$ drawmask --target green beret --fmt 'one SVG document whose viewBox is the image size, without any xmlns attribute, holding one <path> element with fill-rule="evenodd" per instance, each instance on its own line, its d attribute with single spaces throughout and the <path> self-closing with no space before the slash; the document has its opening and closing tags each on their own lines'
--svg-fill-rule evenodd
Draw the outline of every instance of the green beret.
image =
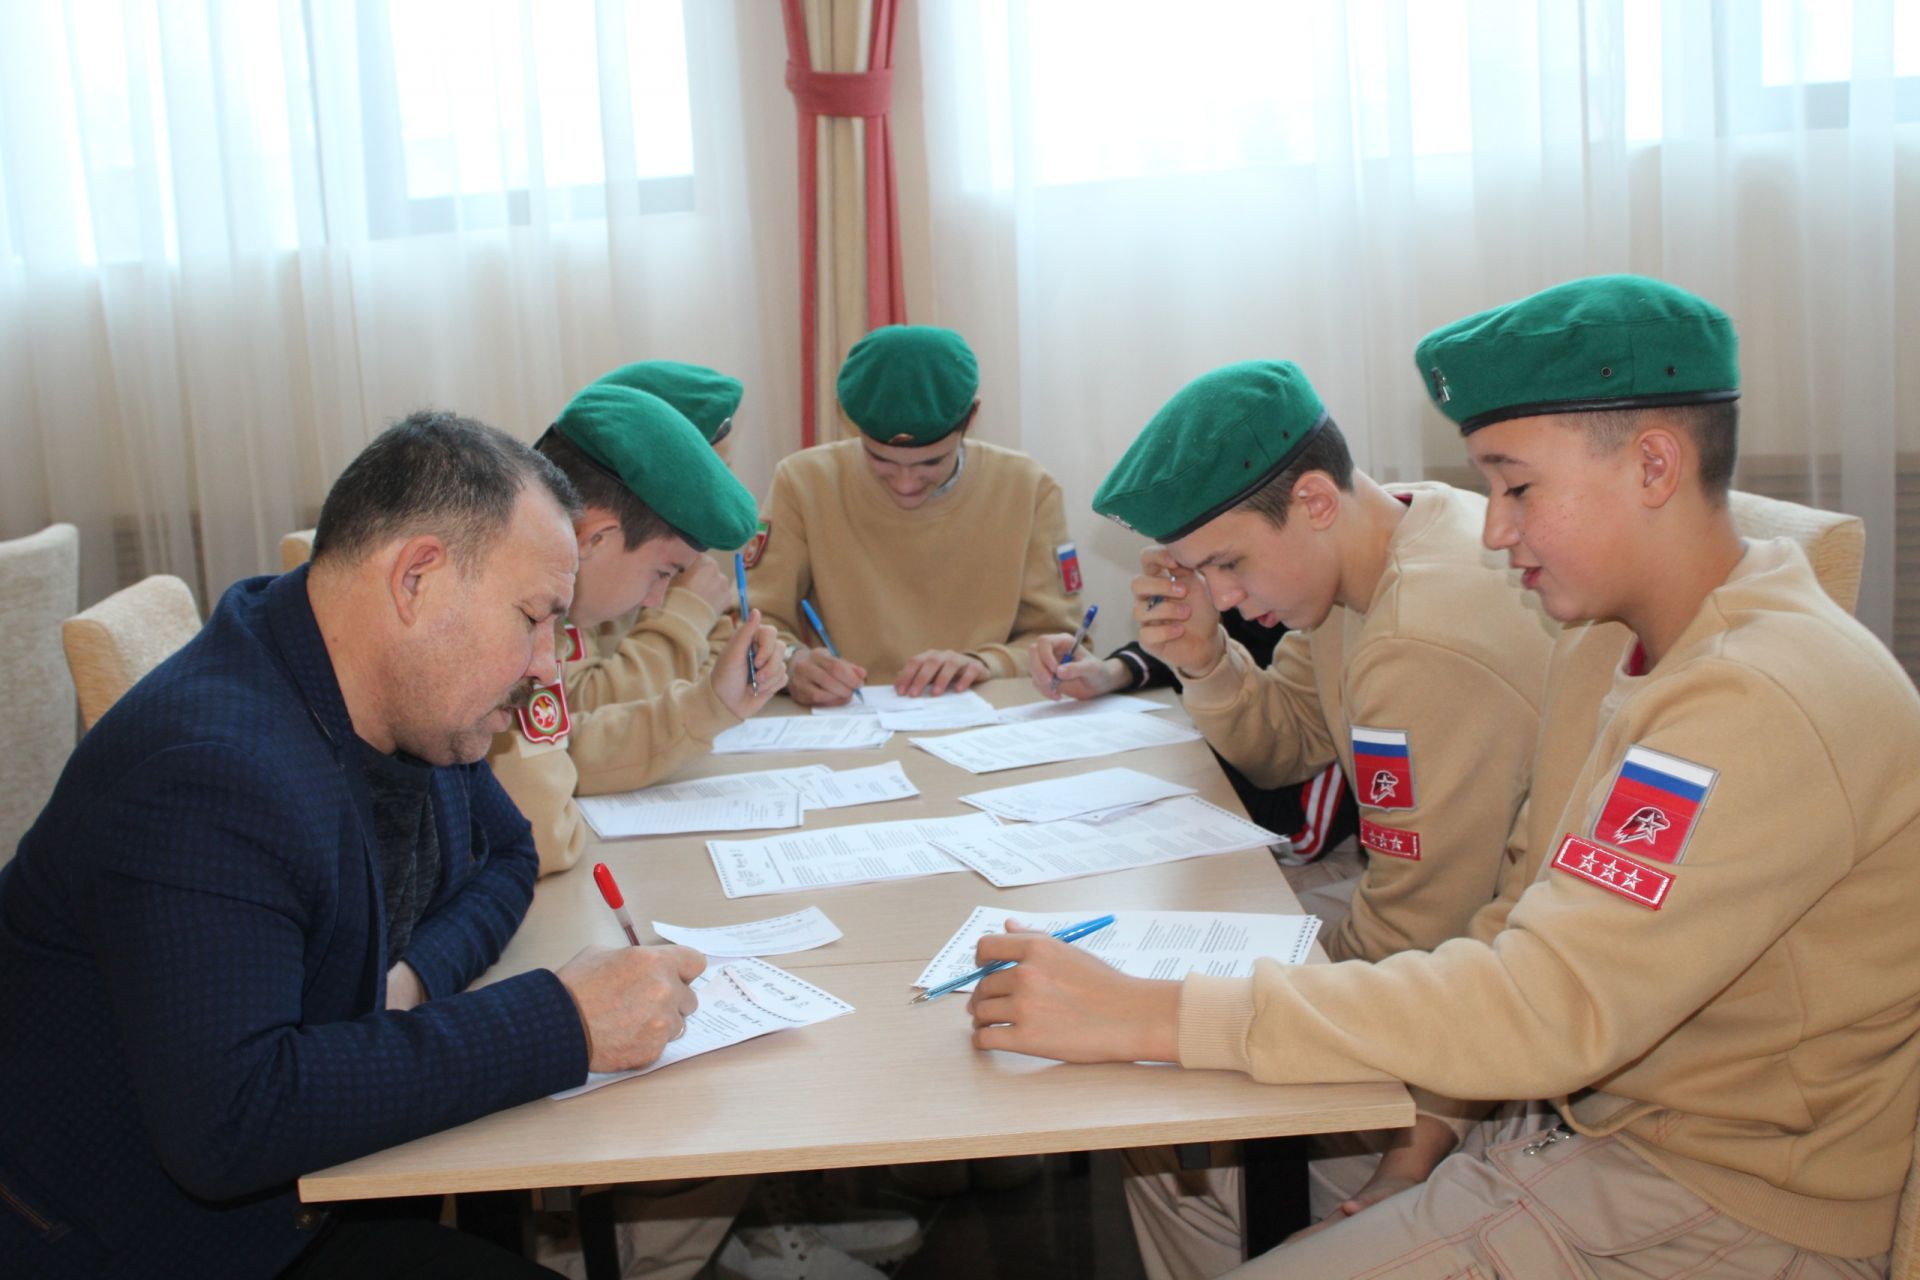
<svg viewBox="0 0 1920 1280">
<path fill-rule="evenodd" d="M 1161 542 L 1179 539 L 1247 499 L 1289 465 L 1329 418 L 1319 397 L 1299 367 L 1287 361 L 1249 361 L 1226 366 L 1199 377 L 1182 389 L 1155 415 L 1102 482 L 1093 500 L 1094 511 Z"/>
<path fill-rule="evenodd" d="M 1729 316 L 1701 298 L 1662 281 L 1630 274 L 1578 279 L 1436 329 L 1416 346 L 1415 359 L 1434 404 L 1466 434 L 1503 420 L 1534 415 L 1720 402 L 1739 397 L 1737 337 Z"/>
<path fill-rule="evenodd" d="M 734 416 L 743 397 L 743 384 L 737 379 L 707 367 L 674 361 L 652 360 L 627 364 L 598 378 L 595 383 L 625 386 L 660 397 L 687 418 L 710 444 L 716 444 L 730 432 Z"/>
<path fill-rule="evenodd" d="M 925 446 L 947 437 L 963 423 L 974 402 L 980 383 L 975 355 L 960 335 L 948 329 L 926 326 L 896 325 L 875 329 L 854 345 L 840 371 L 836 390 L 844 412 L 863 434 L 884 445 Z"/>
<path fill-rule="evenodd" d="M 632 492 L 697 550 L 738 548 L 748 542 L 757 532 L 758 510 L 753 497 L 686 418 L 660 397 L 625 386 L 597 382 L 584 389 L 569 403 L 551 428 L 593 463 Z"/>
</svg>

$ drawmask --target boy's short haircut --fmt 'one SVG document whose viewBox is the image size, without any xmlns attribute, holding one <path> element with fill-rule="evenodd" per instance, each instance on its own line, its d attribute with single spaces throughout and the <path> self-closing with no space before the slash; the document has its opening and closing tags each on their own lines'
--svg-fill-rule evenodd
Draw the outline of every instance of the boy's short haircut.
<svg viewBox="0 0 1920 1280">
<path fill-rule="evenodd" d="M 1287 466 L 1240 504 L 1238 510 L 1260 515 L 1276 528 L 1284 527 L 1288 510 L 1292 504 L 1292 487 L 1300 477 L 1311 471 L 1325 472 L 1342 493 L 1352 493 L 1353 458 L 1343 434 L 1332 419 L 1327 417 Z"/>
<path fill-rule="evenodd" d="M 1699 455 L 1699 479 L 1702 490 L 1717 505 L 1724 501 L 1731 487 L 1737 455 L 1738 401 L 1649 408 L 1605 410 L 1566 415 L 1566 421 L 1584 430 L 1595 454 L 1610 454 L 1625 446 L 1637 432 L 1656 421 L 1667 421 L 1682 427 L 1694 442 Z"/>
<path fill-rule="evenodd" d="M 618 518 L 626 550 L 630 551 L 653 539 L 676 536 L 677 531 L 652 508 L 609 472 L 590 459 L 576 446 L 556 431 L 548 431 L 536 444 L 536 450 L 554 464 L 572 484 L 585 508 L 606 510 Z"/>
</svg>

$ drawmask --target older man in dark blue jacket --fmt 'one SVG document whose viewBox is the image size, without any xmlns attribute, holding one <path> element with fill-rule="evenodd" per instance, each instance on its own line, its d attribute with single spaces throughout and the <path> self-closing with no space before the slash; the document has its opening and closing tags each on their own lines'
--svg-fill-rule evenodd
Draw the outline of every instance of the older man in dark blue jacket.
<svg viewBox="0 0 1920 1280">
<path fill-rule="evenodd" d="M 681 948 L 590 949 L 563 966 L 464 991 L 498 956 L 528 908 L 538 863 L 528 828 L 479 759 L 530 688 L 555 679 L 551 619 L 568 606 L 575 566 L 570 486 L 546 461 L 489 427 L 430 413 L 392 427 L 352 464 L 326 500 L 310 569 L 235 585 L 195 640 L 133 689 L 86 735 L 0 884 L 0 1273 L 9 1276 L 273 1276 L 294 1265 L 304 1274 L 366 1273 L 421 1248 L 421 1233 L 365 1248 L 299 1210 L 296 1176 L 580 1083 L 588 1072 L 651 1062 L 691 1010 L 700 957 Z M 426 1252 L 453 1250 L 457 1274 L 481 1270 L 478 1246 L 427 1224 Z"/>
</svg>

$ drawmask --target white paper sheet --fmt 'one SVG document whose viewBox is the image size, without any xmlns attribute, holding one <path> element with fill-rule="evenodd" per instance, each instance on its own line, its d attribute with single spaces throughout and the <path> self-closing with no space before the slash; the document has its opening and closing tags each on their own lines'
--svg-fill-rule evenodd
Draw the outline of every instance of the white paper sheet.
<svg viewBox="0 0 1920 1280">
<path fill-rule="evenodd" d="M 892 735 L 872 717 L 827 717 L 773 716 L 751 719 L 723 731 L 714 738 L 713 749 L 715 754 L 762 752 L 871 749 L 885 745 Z"/>
<path fill-rule="evenodd" d="M 1120 713 L 1149 713 L 1170 710 L 1169 704 L 1125 694 L 1110 694 L 1087 700 L 1064 698 L 1057 701 L 1041 700 L 999 710 L 999 721 L 1004 724 L 1049 720 L 1082 715 Z"/>
<path fill-rule="evenodd" d="M 707 970 L 690 985 L 699 997 L 699 1008 L 687 1019 L 685 1034 L 668 1044 L 661 1056 L 647 1067 L 624 1072 L 592 1073 L 583 1085 L 551 1095 L 556 1100 L 568 1099 L 626 1078 L 647 1074 L 680 1061 L 770 1033 L 821 1022 L 852 1012 L 854 1007 L 790 973 L 757 959 L 737 959 Z"/>
<path fill-rule="evenodd" d="M 870 685 L 863 689 L 864 702 L 856 699 L 841 707 L 814 707 L 812 715 L 830 717 L 869 716 L 877 719 L 881 727 L 892 730 L 926 731 L 977 727 L 999 723 L 1000 713 L 990 702 L 971 690 L 937 695 L 908 696 L 896 693 L 891 685 Z"/>
<path fill-rule="evenodd" d="M 1279 843 L 1283 838 L 1194 796 L 1186 796 L 1150 805 L 1100 823 L 1069 821 L 1017 825 L 975 834 L 942 833 L 937 845 L 1000 887 L 1054 881 Z"/>
<path fill-rule="evenodd" d="M 1194 789 L 1131 769 L 1114 767 L 1066 777 L 989 790 L 958 797 L 961 801 L 1008 821 L 1047 822 L 1078 818 L 1085 821 L 1102 821 L 1125 810 L 1168 798 L 1195 794 Z"/>
<path fill-rule="evenodd" d="M 1270 958 L 1285 964 L 1305 963 L 1321 922 L 1313 915 L 1125 910 L 1113 912 L 1114 923 L 1074 943 L 1130 976 L 1178 980 L 1193 972 L 1224 977 L 1249 976 L 1257 959 Z M 974 948 L 982 936 L 1002 932 L 1009 917 L 1035 931 L 1052 932 L 1109 913 L 1097 908 L 1036 913 L 1013 912 L 1004 906 L 976 908 L 963 926 L 944 945 L 913 984 L 926 990 L 979 968 Z M 971 991 L 971 982 L 956 992 Z"/>
<path fill-rule="evenodd" d="M 934 844 L 937 839 L 960 839 L 993 831 L 999 825 L 986 813 L 959 817 L 844 826 L 747 841 L 708 840 L 707 845 L 725 896 L 735 898 L 835 885 L 958 872 L 962 867 Z"/>
<path fill-rule="evenodd" d="M 802 791 L 801 781 L 808 776 L 832 772 L 827 766 L 815 764 L 790 768 L 734 773 L 658 784 L 637 790 L 618 794 L 623 806 L 762 795 L 772 791 Z M 586 797 L 580 802 L 605 800 L 614 797 Z"/>
<path fill-rule="evenodd" d="M 804 806 L 809 810 L 852 807 L 913 797 L 920 794 L 918 788 L 908 779 L 900 762 L 891 760 L 885 764 L 850 770 L 830 770 L 822 768 L 806 771 L 807 776 L 796 779 Z"/>
<path fill-rule="evenodd" d="M 973 773 L 984 773 L 1019 767 L 1094 757 L 1193 741 L 1202 737 L 1196 730 L 1149 715 L 1118 713 L 1067 717 L 1024 724 L 1001 725 L 937 738 L 912 738 L 913 745 Z"/>
<path fill-rule="evenodd" d="M 577 803 L 588 822 L 603 839 L 705 832 L 761 830 L 801 827 L 804 809 L 800 792 L 768 787 L 758 794 L 634 803 L 633 793 L 578 798 Z"/>
<path fill-rule="evenodd" d="M 1000 723 L 1000 712 L 980 695 L 968 692 L 909 700 L 913 705 L 878 713 L 877 718 L 881 726 L 890 730 L 917 732 L 973 728 Z"/>
<path fill-rule="evenodd" d="M 728 926 L 703 928 L 675 925 L 657 921 L 651 922 L 655 933 L 667 941 L 691 947 L 710 957 L 756 957 L 791 953 L 816 948 L 838 940 L 843 934 L 818 907 L 809 907 L 801 911 L 767 919 Z"/>
</svg>

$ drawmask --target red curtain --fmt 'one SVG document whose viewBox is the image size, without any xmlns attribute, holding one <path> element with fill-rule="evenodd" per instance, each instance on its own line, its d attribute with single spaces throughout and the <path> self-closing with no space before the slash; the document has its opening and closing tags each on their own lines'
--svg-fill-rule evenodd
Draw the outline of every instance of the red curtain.
<svg viewBox="0 0 1920 1280">
<path fill-rule="evenodd" d="M 802 446 L 816 443 L 816 390 L 820 373 L 816 366 L 816 329 L 818 313 L 818 120 L 824 117 L 864 118 L 867 329 L 905 321 L 897 188 L 891 134 L 893 43 L 898 0 L 872 0 L 871 37 L 867 72 L 813 71 L 802 0 L 782 0 L 789 56 L 785 78 L 797 106 L 802 283 L 801 308 L 803 391 Z"/>
</svg>

